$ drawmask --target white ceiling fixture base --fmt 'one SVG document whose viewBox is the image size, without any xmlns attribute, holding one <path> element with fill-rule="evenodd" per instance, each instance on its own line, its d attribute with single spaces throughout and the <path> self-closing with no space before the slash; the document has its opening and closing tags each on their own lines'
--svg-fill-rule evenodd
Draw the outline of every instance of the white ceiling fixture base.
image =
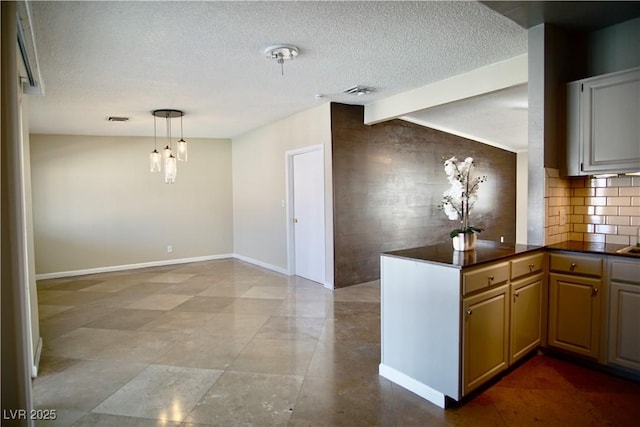
<svg viewBox="0 0 640 427">
<path fill-rule="evenodd" d="M 285 60 L 293 60 L 299 53 L 299 48 L 295 46 L 286 44 L 279 44 L 277 45 L 272 45 L 265 48 L 264 53 L 266 58 L 274 60 L 281 65 L 281 75 L 284 75 L 283 70 L 283 65 Z"/>
</svg>

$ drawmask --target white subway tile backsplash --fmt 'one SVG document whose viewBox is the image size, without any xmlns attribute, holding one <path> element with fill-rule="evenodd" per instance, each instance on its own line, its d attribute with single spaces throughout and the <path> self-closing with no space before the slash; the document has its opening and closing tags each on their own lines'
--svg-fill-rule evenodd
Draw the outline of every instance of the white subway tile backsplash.
<svg viewBox="0 0 640 427">
<path fill-rule="evenodd" d="M 545 234 L 547 243 L 565 238 L 571 240 L 623 244 L 637 244 L 637 231 L 640 226 L 640 176 L 621 176 L 609 178 L 578 178 L 564 179 L 559 177 L 557 170 L 546 169 L 545 207 L 548 207 Z"/>
<path fill-rule="evenodd" d="M 605 238 L 605 243 L 610 244 L 616 244 L 629 245 L 630 240 L 630 236 L 614 235 L 607 235 Z"/>
<path fill-rule="evenodd" d="M 626 187 L 631 186 L 632 182 L 632 177 L 628 176 L 625 176 L 621 177 L 616 177 L 608 178 L 607 181 L 608 181 L 606 186 L 609 187 Z"/>
</svg>

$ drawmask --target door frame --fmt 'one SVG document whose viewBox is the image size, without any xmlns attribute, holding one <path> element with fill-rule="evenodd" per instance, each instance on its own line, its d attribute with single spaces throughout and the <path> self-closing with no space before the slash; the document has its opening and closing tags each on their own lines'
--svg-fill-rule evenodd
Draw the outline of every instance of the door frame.
<svg viewBox="0 0 640 427">
<path fill-rule="evenodd" d="M 294 182 L 293 170 L 294 164 L 294 157 L 297 155 L 316 151 L 320 151 L 323 156 L 323 186 L 324 190 L 322 195 L 323 215 L 325 226 L 325 234 L 322 249 L 325 255 L 324 275 L 323 286 L 333 288 L 327 283 L 326 276 L 326 268 L 327 264 L 326 253 L 326 235 L 327 231 L 326 224 L 326 198 L 324 193 L 326 193 L 326 183 L 324 167 L 324 145 L 318 144 L 284 152 L 286 169 L 285 171 L 286 181 L 286 229 L 287 251 L 287 274 L 291 276 L 296 274 L 295 269 L 295 243 L 294 238 L 295 236 L 293 220 L 294 216 L 294 196 L 293 192 Z"/>
</svg>

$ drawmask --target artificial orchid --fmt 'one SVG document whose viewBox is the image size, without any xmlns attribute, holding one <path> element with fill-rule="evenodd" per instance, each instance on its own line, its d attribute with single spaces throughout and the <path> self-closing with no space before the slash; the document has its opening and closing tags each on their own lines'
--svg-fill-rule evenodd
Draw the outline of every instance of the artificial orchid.
<svg viewBox="0 0 640 427">
<path fill-rule="evenodd" d="M 460 220 L 460 227 L 451 231 L 450 236 L 454 237 L 461 233 L 477 233 L 483 231 L 482 229 L 469 225 L 469 214 L 477 199 L 477 193 L 479 184 L 487 180 L 486 176 L 473 177 L 472 170 L 475 165 L 473 158 L 467 157 L 464 161 L 460 161 L 454 157 L 450 158 L 442 158 L 445 172 L 451 185 L 451 187 L 443 193 L 443 198 L 439 206 L 445 213 L 450 220 Z"/>
</svg>

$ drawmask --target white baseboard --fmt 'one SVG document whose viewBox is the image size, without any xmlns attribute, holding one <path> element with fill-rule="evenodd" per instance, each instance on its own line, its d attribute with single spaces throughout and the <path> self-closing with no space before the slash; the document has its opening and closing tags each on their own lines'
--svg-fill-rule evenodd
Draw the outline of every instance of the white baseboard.
<svg viewBox="0 0 640 427">
<path fill-rule="evenodd" d="M 285 275 L 291 275 L 287 269 L 283 268 L 267 263 L 257 260 L 241 255 L 237 254 L 233 254 L 233 258 L 253 264 L 257 266 L 265 268 Z"/>
<path fill-rule="evenodd" d="M 395 369 L 381 363 L 379 366 L 379 375 L 399 385 L 425 399 L 442 408 L 445 408 L 445 395 L 438 391 Z"/>
<path fill-rule="evenodd" d="M 38 375 L 39 364 L 40 360 L 43 343 L 43 340 L 40 336 L 34 354 L 34 358 L 32 368 L 32 378 L 36 378 Z"/>
<path fill-rule="evenodd" d="M 231 254 L 219 254 L 221 255 L 216 255 L 166 260 L 132 264 L 110 266 L 87 269 L 48 273 L 40 274 L 36 274 L 36 280 L 42 280 L 93 274 L 100 273 L 122 271 L 136 269 L 159 266 L 205 261 L 211 260 L 232 258 L 235 256 Z"/>
<path fill-rule="evenodd" d="M 41 280 L 61 278 L 101 273 L 123 271 L 143 268 L 206 261 L 210 260 L 234 258 L 263 268 L 289 276 L 293 275 L 285 268 L 280 267 L 238 254 L 221 254 L 207 256 L 156 261 L 141 263 L 111 266 L 93 268 L 40 274 L 36 274 L 36 280 Z M 334 287 L 333 283 L 324 282 L 320 284 L 333 291 Z"/>
</svg>

